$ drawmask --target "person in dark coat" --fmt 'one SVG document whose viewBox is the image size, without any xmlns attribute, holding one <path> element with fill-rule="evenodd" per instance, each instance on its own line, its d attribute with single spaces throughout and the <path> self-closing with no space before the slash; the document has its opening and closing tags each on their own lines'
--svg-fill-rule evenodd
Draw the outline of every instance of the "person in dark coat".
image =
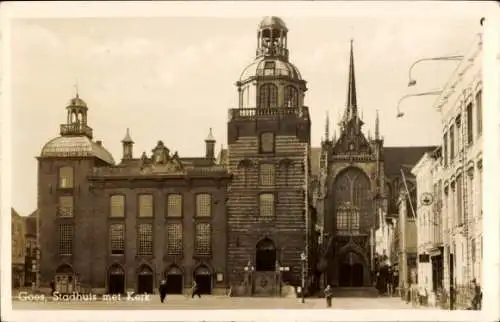
<svg viewBox="0 0 500 322">
<path fill-rule="evenodd" d="M 473 291 L 472 308 L 474 310 L 481 310 L 482 296 L 482 292 L 481 288 L 477 283 L 476 279 L 473 279 L 472 282 Z"/>
<path fill-rule="evenodd" d="M 332 289 L 330 285 L 327 285 L 327 286 L 324 291 L 325 296 L 326 300 L 326 303 L 328 308 L 332 307 L 332 303 L 333 293 Z"/>
<path fill-rule="evenodd" d="M 165 297 L 166 299 L 167 291 L 167 284 L 166 280 L 163 280 L 160 282 L 159 291 L 161 303 L 164 303 Z"/>
<path fill-rule="evenodd" d="M 51 292 L 51 296 L 53 296 L 55 292 L 55 283 L 53 279 L 50 283 Z"/>
</svg>

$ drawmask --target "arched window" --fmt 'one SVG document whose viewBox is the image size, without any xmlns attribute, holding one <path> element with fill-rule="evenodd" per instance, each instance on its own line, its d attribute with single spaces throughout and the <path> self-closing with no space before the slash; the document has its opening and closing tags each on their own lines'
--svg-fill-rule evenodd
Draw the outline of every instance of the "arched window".
<svg viewBox="0 0 500 322">
<path fill-rule="evenodd" d="M 298 105 L 298 93 L 297 89 L 293 86 L 290 85 L 285 87 L 284 96 L 284 100 L 286 108 L 287 107 L 297 107 Z"/>
<path fill-rule="evenodd" d="M 59 188 L 73 188 L 74 183 L 73 172 L 73 168 L 68 166 L 64 166 L 59 169 Z"/>
<path fill-rule="evenodd" d="M 278 90 L 276 85 L 272 84 L 265 84 L 260 87 L 259 92 L 260 108 L 276 108 L 277 106 L 277 102 Z"/>
<path fill-rule="evenodd" d="M 265 238 L 258 242 L 256 246 L 256 271 L 274 271 L 276 263 L 276 248 L 272 240 L 268 238 Z"/>
<path fill-rule="evenodd" d="M 363 220 L 369 213 L 371 209 L 370 186 L 370 182 L 367 176 L 361 170 L 354 168 L 349 168 L 337 176 L 335 183 L 335 206 L 336 226 L 338 233 L 356 234 L 363 230 L 362 224 Z"/>
</svg>

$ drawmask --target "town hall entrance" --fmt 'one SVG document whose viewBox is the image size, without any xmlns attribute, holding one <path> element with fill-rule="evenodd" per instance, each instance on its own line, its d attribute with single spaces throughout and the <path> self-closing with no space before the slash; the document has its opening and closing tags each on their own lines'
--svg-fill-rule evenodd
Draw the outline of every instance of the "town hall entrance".
<svg viewBox="0 0 500 322">
<path fill-rule="evenodd" d="M 167 294 L 182 294 L 183 292 L 183 276 L 182 272 L 180 268 L 176 266 L 171 266 L 166 273 L 165 276 L 167 283 Z"/>
<path fill-rule="evenodd" d="M 148 266 L 146 265 L 142 265 L 138 272 L 137 281 L 137 292 L 138 294 L 142 294 L 146 293 L 149 294 L 153 293 L 153 273 L 152 269 Z"/>
<path fill-rule="evenodd" d="M 125 292 L 125 273 L 122 267 L 118 265 L 114 265 L 109 269 L 108 276 L 108 293 L 111 294 L 124 294 Z"/>
<path fill-rule="evenodd" d="M 256 246 L 256 268 L 255 266 L 256 271 L 275 271 L 276 267 L 276 260 L 277 258 L 276 253 L 276 249 L 274 243 L 270 239 L 266 238 L 258 242 Z"/>
<path fill-rule="evenodd" d="M 200 266 L 195 270 L 194 277 L 200 293 L 201 294 L 211 294 L 212 290 L 212 275 L 209 269 L 205 266 Z"/>
</svg>

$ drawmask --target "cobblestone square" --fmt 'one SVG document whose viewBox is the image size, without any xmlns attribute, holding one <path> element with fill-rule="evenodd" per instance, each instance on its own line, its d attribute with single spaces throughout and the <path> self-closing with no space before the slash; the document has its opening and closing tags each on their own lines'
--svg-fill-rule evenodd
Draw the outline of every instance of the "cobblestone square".
<svg viewBox="0 0 500 322">
<path fill-rule="evenodd" d="M 326 305 L 325 300 L 321 298 L 310 298 L 305 300 L 305 303 L 301 303 L 300 299 L 294 298 L 279 298 L 257 297 L 246 298 L 242 297 L 204 296 L 205 297 L 191 299 L 190 297 L 177 295 L 168 296 L 166 302 L 162 304 L 159 299 L 158 295 L 153 295 L 150 301 L 143 302 L 137 301 L 129 301 L 123 300 L 119 302 L 108 302 L 102 301 L 65 303 L 61 302 L 54 302 L 51 300 L 43 302 L 25 302 L 14 299 L 13 304 L 13 310 L 21 309 L 34 310 L 46 309 L 51 310 L 80 309 L 102 310 L 131 309 L 141 309 L 162 310 L 175 309 L 186 310 L 199 309 L 203 310 L 210 309 L 325 309 Z M 332 305 L 332 309 L 349 309 L 353 310 L 374 309 L 412 309 L 411 305 L 405 303 L 398 298 L 389 298 L 385 297 L 373 298 L 343 298 L 334 298 Z"/>
</svg>

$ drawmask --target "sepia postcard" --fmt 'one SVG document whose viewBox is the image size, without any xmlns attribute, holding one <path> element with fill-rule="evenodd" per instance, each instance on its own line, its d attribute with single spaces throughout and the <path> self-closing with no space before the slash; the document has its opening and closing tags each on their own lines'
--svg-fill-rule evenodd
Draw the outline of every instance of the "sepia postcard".
<svg viewBox="0 0 500 322">
<path fill-rule="evenodd" d="M 491 321 L 499 319 L 499 267 L 498 138 L 500 33 L 498 7 L 494 2 L 342 2 L 338 1 L 196 2 L 95 2 L 15 2 L 2 4 L 2 112 L 1 116 L 2 208 L 2 319 L 9 321 L 33 320 L 95 321 L 243 321 L 306 320 Z"/>
</svg>

